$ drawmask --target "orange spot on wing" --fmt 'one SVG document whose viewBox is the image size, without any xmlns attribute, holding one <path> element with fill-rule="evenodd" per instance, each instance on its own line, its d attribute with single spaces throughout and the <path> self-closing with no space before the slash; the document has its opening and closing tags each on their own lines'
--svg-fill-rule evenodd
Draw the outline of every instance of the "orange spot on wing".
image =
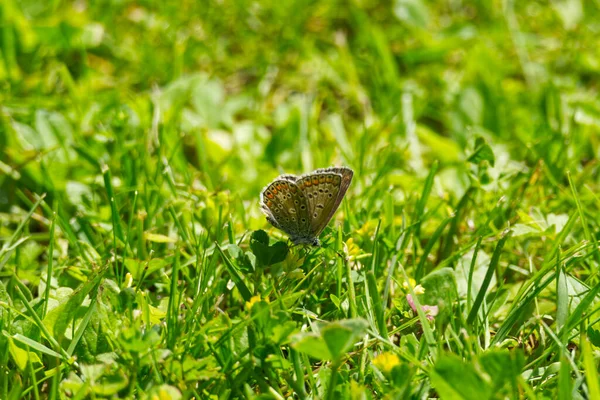
<svg viewBox="0 0 600 400">
<path fill-rule="evenodd" d="M 306 179 L 308 180 L 305 180 L 304 185 L 307 187 L 311 186 L 312 183 L 311 183 L 310 179 Z"/>
<path fill-rule="evenodd" d="M 314 177 L 312 180 L 312 183 L 316 185 L 317 183 L 318 185 L 319 181 L 318 177 Z"/>
<path fill-rule="evenodd" d="M 271 193 L 267 193 L 267 197 L 270 199 L 273 199 L 274 197 L 275 196 Z"/>
</svg>

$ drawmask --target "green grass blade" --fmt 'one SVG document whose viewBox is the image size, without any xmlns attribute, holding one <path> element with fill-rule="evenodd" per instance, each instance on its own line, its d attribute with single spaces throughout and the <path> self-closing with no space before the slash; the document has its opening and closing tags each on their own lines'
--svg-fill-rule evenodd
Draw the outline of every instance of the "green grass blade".
<svg viewBox="0 0 600 400">
<path fill-rule="evenodd" d="M 510 236 L 510 232 L 505 232 L 498 242 L 496 246 L 485 276 L 476 298 L 467 318 L 467 324 L 472 326 L 476 319 L 477 315 L 486 295 L 493 275 L 497 270 L 503 248 L 506 242 Z"/>
<path fill-rule="evenodd" d="M 587 338 L 583 338 L 581 342 L 582 346 L 581 352 L 583 359 L 583 364 L 589 397 L 591 399 L 600 398 L 600 387 L 598 370 L 596 361 L 591 347 L 589 342 L 588 342 Z"/>
<path fill-rule="evenodd" d="M 415 272 L 415 280 L 418 282 L 426 275 L 425 266 L 428 257 L 435 244 L 437 243 L 447 225 L 456 217 L 453 215 L 443 220 L 436 230 L 429 239 L 425 247 L 421 256 Z"/>
<path fill-rule="evenodd" d="M 388 337 L 388 332 L 383 309 L 380 296 L 378 291 L 376 279 L 373 271 L 369 271 L 366 275 L 369 292 L 370 299 L 373 309 L 379 332 L 380 335 L 384 337 Z"/>
<path fill-rule="evenodd" d="M 221 256 L 234 283 L 238 289 L 244 301 L 249 301 L 252 296 L 250 291 L 244 282 L 236 267 L 235 267 L 219 245 L 219 244 L 215 242 L 215 245 L 221 255 Z"/>
<path fill-rule="evenodd" d="M 53 357 L 62 358 L 62 355 L 52 350 L 46 346 L 40 343 L 20 334 L 16 334 L 11 336 L 14 340 L 18 341 L 30 347 L 35 350 Z M 2 332 L 6 335 L 4 336 L 9 335 L 5 332 Z"/>
</svg>

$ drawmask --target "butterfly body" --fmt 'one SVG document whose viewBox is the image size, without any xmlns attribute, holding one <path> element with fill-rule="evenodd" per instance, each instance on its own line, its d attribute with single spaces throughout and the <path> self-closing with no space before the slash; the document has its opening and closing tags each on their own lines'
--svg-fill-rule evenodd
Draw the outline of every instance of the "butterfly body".
<svg viewBox="0 0 600 400">
<path fill-rule="evenodd" d="M 300 176 L 286 174 L 280 176 L 262 190 L 260 202 L 261 208 L 267 219 L 272 225 L 288 234 L 294 244 L 307 244 L 319 246 L 318 236 L 329 222 L 340 204 L 352 180 L 353 172 L 349 167 L 331 167 L 317 170 L 311 173 Z"/>
</svg>

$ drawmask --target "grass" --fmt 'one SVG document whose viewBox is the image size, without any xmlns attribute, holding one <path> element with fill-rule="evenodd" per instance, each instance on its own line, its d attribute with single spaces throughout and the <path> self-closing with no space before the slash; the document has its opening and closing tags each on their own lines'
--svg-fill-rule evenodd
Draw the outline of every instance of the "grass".
<svg viewBox="0 0 600 400">
<path fill-rule="evenodd" d="M 223 1 L 219 2 L 48 2 L 5 0 L 0 5 L 0 399 L 160 398 L 331 399 L 337 398 L 548 399 L 583 399 L 600 397 L 598 376 L 600 263 L 598 247 L 600 112 L 599 90 L 600 62 L 597 52 L 599 2 L 427 2 L 419 0 L 332 2 Z M 347 165 L 355 170 L 354 180 L 338 212 L 321 237 L 322 247 L 289 246 L 286 235 L 267 224 L 258 207 L 259 191 L 280 173 L 301 173 L 332 165 Z"/>
</svg>

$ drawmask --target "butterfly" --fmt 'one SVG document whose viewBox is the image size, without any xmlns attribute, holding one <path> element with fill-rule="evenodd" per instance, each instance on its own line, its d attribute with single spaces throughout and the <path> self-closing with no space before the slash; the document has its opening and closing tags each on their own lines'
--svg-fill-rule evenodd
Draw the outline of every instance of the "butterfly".
<svg viewBox="0 0 600 400">
<path fill-rule="evenodd" d="M 316 170 L 300 177 L 288 174 L 279 176 L 271 183 L 265 187 L 261 193 L 260 200 L 261 209 L 266 216 L 267 221 L 290 236 L 291 241 L 295 244 L 310 244 L 314 246 L 320 246 L 319 235 L 327 225 L 338 208 L 353 178 L 353 170 L 346 167 L 330 167 Z"/>
</svg>

